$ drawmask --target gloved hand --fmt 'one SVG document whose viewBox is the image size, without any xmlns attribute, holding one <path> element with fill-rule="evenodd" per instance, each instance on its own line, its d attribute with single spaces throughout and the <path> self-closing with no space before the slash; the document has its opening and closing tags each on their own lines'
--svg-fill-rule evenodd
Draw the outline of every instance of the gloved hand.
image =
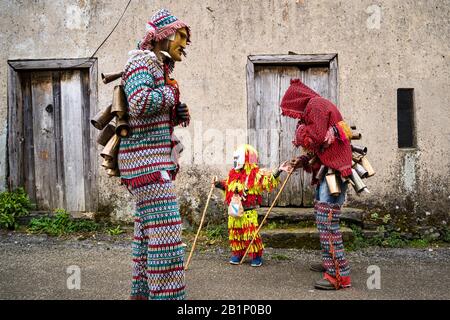
<svg viewBox="0 0 450 320">
<path fill-rule="evenodd" d="M 176 108 L 176 113 L 178 118 L 180 122 L 188 122 L 190 119 L 189 109 L 185 103 L 180 103 Z"/>
<path fill-rule="evenodd" d="M 218 188 L 225 191 L 225 187 L 223 183 L 221 183 L 223 182 L 218 180 L 217 176 L 214 176 L 212 180 L 212 182 L 216 188 Z"/>
</svg>

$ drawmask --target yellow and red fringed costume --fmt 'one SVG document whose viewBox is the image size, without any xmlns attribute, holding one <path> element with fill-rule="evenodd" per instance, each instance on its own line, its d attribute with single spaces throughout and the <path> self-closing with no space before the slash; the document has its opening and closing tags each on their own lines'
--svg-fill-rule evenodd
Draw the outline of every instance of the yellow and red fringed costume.
<svg viewBox="0 0 450 320">
<path fill-rule="evenodd" d="M 255 234 L 258 228 L 258 216 L 256 208 L 261 204 L 263 191 L 271 192 L 279 183 L 278 175 L 264 169 L 260 169 L 257 163 L 258 155 L 256 150 L 251 145 L 245 145 L 241 147 L 245 152 L 245 161 L 242 168 L 237 169 L 233 168 L 229 171 L 228 178 L 215 185 L 225 191 L 225 201 L 228 206 L 235 192 L 240 195 L 244 209 L 244 213 L 242 217 L 238 217 L 228 216 L 228 224 L 229 242 L 233 256 L 242 257 Z M 249 251 L 248 255 L 253 259 L 262 256 L 264 247 L 260 235 L 257 235 Z"/>
</svg>

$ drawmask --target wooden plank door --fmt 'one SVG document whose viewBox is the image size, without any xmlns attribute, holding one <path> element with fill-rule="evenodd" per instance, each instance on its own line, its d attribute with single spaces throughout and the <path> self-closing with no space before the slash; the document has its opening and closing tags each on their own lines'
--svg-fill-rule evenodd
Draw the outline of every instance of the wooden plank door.
<svg viewBox="0 0 450 320">
<path fill-rule="evenodd" d="M 290 85 L 290 80 L 294 78 L 299 78 L 304 80 L 304 73 L 297 67 L 279 67 L 278 73 L 280 78 L 280 83 L 277 89 L 280 98 L 277 105 L 280 116 L 280 156 L 280 162 L 291 159 L 295 156 L 299 155 L 300 150 L 294 147 L 292 143 L 293 135 L 297 125 L 297 120 L 282 116 L 280 106 L 284 94 Z M 303 170 L 297 170 L 293 174 L 279 198 L 278 206 L 301 206 L 304 200 L 303 185 L 304 174 Z M 305 187 L 306 190 L 311 187 Z"/>
<path fill-rule="evenodd" d="M 61 117 L 63 161 L 65 200 L 65 205 L 68 211 L 86 211 L 86 195 L 88 194 L 85 181 L 86 172 L 85 167 L 87 163 L 84 161 L 85 157 L 85 147 L 88 142 L 83 139 L 83 134 L 86 130 L 83 110 L 85 107 L 85 100 L 83 96 L 82 75 L 78 69 L 73 71 L 66 71 L 61 74 L 61 79 L 60 83 L 61 87 Z"/>
<path fill-rule="evenodd" d="M 266 107 L 276 105 L 279 103 L 279 92 L 276 90 L 267 90 L 267 88 L 274 88 L 278 87 L 280 78 L 278 73 L 270 67 L 258 69 L 255 75 L 255 98 L 256 102 L 255 119 L 255 131 L 256 129 L 255 141 L 249 143 L 257 149 L 259 157 L 259 164 L 261 168 L 269 168 L 273 169 L 279 165 L 280 161 L 279 147 L 280 143 L 280 135 L 278 131 L 280 127 L 280 120 L 279 111 L 275 108 Z M 274 196 L 269 194 L 263 198 L 263 205 L 267 206 Z"/>
<path fill-rule="evenodd" d="M 52 72 L 47 72 L 35 72 L 31 74 L 31 106 L 30 110 L 32 113 L 32 123 L 25 123 L 25 126 L 32 126 L 32 136 L 25 137 L 26 141 L 29 138 L 33 140 L 34 160 L 30 165 L 34 165 L 34 190 L 30 192 L 35 194 L 35 199 L 39 210 L 51 210 L 55 208 L 64 208 L 64 203 L 62 189 L 62 180 L 61 173 L 58 169 L 58 163 L 61 161 L 56 141 L 57 137 L 57 126 L 59 122 L 56 118 L 58 112 L 54 97 L 53 78 Z"/>
<path fill-rule="evenodd" d="M 90 115 L 89 92 L 89 72 L 82 70 L 68 70 L 66 71 L 43 71 L 23 72 L 20 77 L 22 91 L 24 114 L 23 118 L 24 136 L 24 151 L 22 155 L 24 177 L 23 181 L 25 189 L 37 206 L 37 210 L 52 210 L 56 208 L 63 208 L 70 212 L 83 212 L 95 209 L 94 207 L 91 187 L 91 144 L 89 120 Z"/>
<path fill-rule="evenodd" d="M 284 161 L 300 154 L 300 150 L 294 148 L 291 141 L 296 128 L 297 120 L 281 116 L 280 104 L 283 96 L 290 84 L 290 79 L 299 78 L 307 85 L 327 99 L 335 90 L 329 90 L 330 79 L 328 67 L 309 66 L 311 67 L 287 66 L 255 65 L 254 70 L 254 102 L 249 106 L 248 115 L 251 126 L 250 130 L 255 130 L 254 134 L 249 134 L 249 143 L 255 146 L 260 154 L 260 167 L 275 168 Z M 278 201 L 278 206 L 313 206 L 314 189 L 311 185 L 311 175 L 300 169 L 291 177 Z M 263 206 L 270 206 L 276 194 L 263 196 Z"/>
</svg>

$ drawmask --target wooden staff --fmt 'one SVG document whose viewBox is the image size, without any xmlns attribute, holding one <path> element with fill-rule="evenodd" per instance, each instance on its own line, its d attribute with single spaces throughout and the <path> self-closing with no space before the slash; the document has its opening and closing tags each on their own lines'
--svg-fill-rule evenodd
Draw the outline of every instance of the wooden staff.
<svg viewBox="0 0 450 320">
<path fill-rule="evenodd" d="M 251 241 L 244 254 L 239 264 L 243 263 L 255 239 L 259 233 L 260 230 L 271 211 L 277 201 L 283 190 L 286 184 L 290 178 L 294 171 L 294 169 L 292 169 L 289 173 L 282 185 L 276 197 L 272 203 L 271 207 L 269 209 L 263 219 Z"/>
<path fill-rule="evenodd" d="M 198 237 L 200 233 L 205 217 L 206 213 L 212 193 L 214 189 L 215 185 L 215 179 L 213 179 L 213 180 L 209 194 L 207 200 L 198 229 L 193 243 L 192 248 L 189 255 L 185 268 L 185 270 L 188 270 L 188 267 L 194 251 Z"/>
</svg>

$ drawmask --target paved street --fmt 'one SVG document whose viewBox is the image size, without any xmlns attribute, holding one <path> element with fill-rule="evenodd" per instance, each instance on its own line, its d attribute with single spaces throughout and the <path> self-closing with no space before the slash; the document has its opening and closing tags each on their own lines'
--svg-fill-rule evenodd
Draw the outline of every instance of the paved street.
<svg viewBox="0 0 450 320">
<path fill-rule="evenodd" d="M 267 249 L 264 266 L 260 268 L 253 268 L 248 265 L 232 266 L 227 263 L 228 253 L 220 248 L 212 248 L 204 252 L 195 254 L 187 274 L 188 299 L 450 299 L 449 287 L 450 255 L 450 247 L 427 249 L 391 249 L 373 248 L 348 254 L 352 269 L 353 284 L 352 288 L 335 292 L 314 291 L 312 284 L 320 275 L 310 271 L 307 266 L 310 262 L 320 260 L 319 251 L 313 251 L 282 249 Z M 113 241 L 107 239 L 63 240 L 41 236 L 2 232 L 0 238 L 0 299 L 128 299 L 130 283 L 130 244 L 126 236 Z M 67 289 L 67 268 L 73 265 L 80 267 L 81 273 L 81 290 L 71 290 Z M 368 290 L 366 283 L 369 276 L 366 269 L 371 265 L 379 266 L 381 273 L 381 290 Z"/>
</svg>

